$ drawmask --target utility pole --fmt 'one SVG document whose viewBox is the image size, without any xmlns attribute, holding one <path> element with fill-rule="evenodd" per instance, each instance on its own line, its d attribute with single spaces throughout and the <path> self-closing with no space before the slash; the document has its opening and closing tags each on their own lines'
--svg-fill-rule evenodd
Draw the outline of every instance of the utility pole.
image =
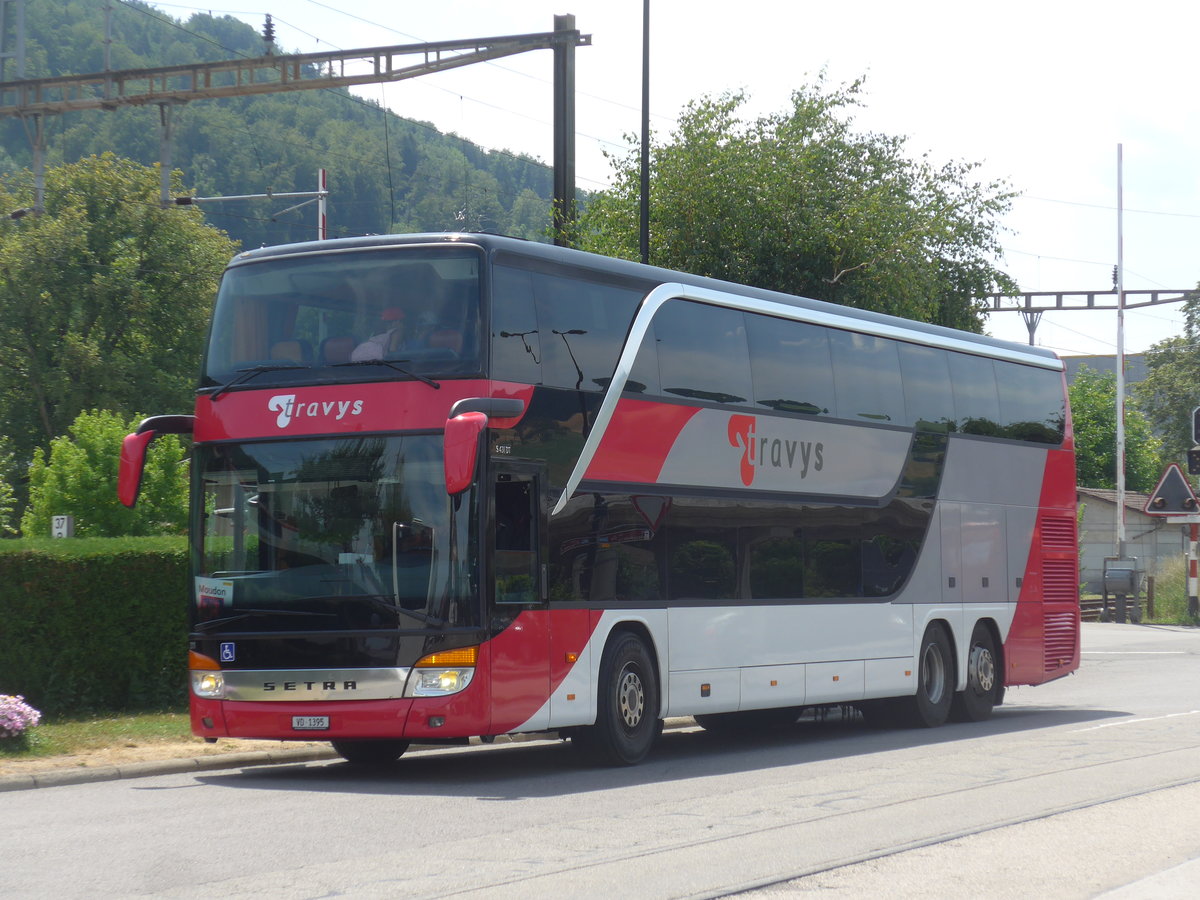
<svg viewBox="0 0 1200 900">
<path fill-rule="evenodd" d="M 650 89 L 649 83 L 650 15 L 650 0 L 643 0 L 643 39 L 642 80 L 640 187 L 640 208 L 639 237 L 641 261 L 645 265 L 650 262 L 649 241 L 650 141 L 649 112 Z"/>
<path fill-rule="evenodd" d="M 1118 301 L 1117 320 L 1116 413 L 1116 492 L 1117 514 L 1116 530 L 1118 559 L 1124 559 L 1126 547 L 1126 523 L 1125 500 L 1126 487 L 1125 466 L 1125 375 L 1124 320 L 1125 309 L 1123 279 L 1123 145 L 1117 144 L 1117 281 L 1116 288 Z"/>
<path fill-rule="evenodd" d="M 560 40 L 554 44 L 554 76 L 553 83 L 554 105 L 554 194 L 552 207 L 554 243 L 560 246 L 569 246 L 576 216 L 575 187 L 575 42 L 571 40 Z M 555 15 L 554 19 L 555 35 L 577 34 L 574 15 Z"/>
</svg>

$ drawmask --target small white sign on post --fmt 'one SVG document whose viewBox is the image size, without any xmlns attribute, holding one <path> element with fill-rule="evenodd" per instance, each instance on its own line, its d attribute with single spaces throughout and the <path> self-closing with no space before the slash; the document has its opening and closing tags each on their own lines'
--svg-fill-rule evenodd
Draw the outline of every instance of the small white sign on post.
<svg viewBox="0 0 1200 900">
<path fill-rule="evenodd" d="M 53 516 L 52 521 L 51 536 L 54 538 L 68 538 L 74 536 L 74 520 L 73 516 Z"/>
</svg>

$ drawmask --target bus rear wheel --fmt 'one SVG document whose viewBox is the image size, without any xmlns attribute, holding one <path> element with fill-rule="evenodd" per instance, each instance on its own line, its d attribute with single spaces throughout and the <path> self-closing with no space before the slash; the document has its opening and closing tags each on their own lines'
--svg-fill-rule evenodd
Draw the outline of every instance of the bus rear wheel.
<svg viewBox="0 0 1200 900">
<path fill-rule="evenodd" d="M 966 686 L 964 691 L 955 695 L 950 715 L 953 720 L 962 722 L 983 721 L 990 716 L 1002 689 L 1000 682 L 1001 668 L 998 664 L 995 644 L 989 628 L 981 622 L 974 628 L 968 653 Z"/>
<path fill-rule="evenodd" d="M 612 765 L 634 765 L 646 757 L 661 732 L 661 724 L 658 718 L 659 694 L 653 661 L 650 652 L 641 638 L 631 632 L 625 632 L 613 637 L 605 649 L 600 666 L 596 725 L 575 731 L 572 738 L 573 743 L 600 761 Z"/>
<path fill-rule="evenodd" d="M 333 750 L 349 763 L 360 765 L 381 765 L 394 762 L 400 758 L 409 747 L 409 741 L 390 739 L 376 739 L 372 740 L 332 741 Z"/>
</svg>

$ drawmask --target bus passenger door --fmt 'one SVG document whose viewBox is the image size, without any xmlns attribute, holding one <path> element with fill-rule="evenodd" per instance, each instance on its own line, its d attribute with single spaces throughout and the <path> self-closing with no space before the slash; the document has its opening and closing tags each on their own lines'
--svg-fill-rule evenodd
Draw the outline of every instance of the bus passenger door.
<svg viewBox="0 0 1200 900">
<path fill-rule="evenodd" d="M 547 727 L 550 677 L 549 648 L 549 619 L 545 594 L 545 516 L 542 495 L 544 469 L 541 465 L 506 461 L 493 463 L 489 510 L 493 596 L 489 620 L 506 627 L 494 638 L 491 657 L 492 730 L 496 735 L 517 729 L 534 730 Z"/>
</svg>

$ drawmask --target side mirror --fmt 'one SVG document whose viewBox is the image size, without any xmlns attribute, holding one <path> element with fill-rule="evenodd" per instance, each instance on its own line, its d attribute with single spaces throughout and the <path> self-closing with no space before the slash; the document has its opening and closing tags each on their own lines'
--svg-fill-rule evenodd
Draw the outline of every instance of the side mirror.
<svg viewBox="0 0 1200 900">
<path fill-rule="evenodd" d="M 462 493 L 473 483 L 478 455 L 478 445 L 479 435 L 486 429 L 488 421 L 487 416 L 480 412 L 466 412 L 448 419 L 446 423 L 444 438 L 444 461 L 445 481 L 447 493 L 452 496 Z"/>
<path fill-rule="evenodd" d="M 446 490 L 449 495 L 454 496 L 463 492 L 473 483 L 479 454 L 479 437 L 487 427 L 491 418 L 518 420 L 526 408 L 523 400 L 512 398 L 466 398 L 455 403 L 446 422 L 444 437 L 444 466 Z"/>
<path fill-rule="evenodd" d="M 166 415 L 147 418 L 141 422 L 134 433 L 126 436 L 123 440 L 118 473 L 118 499 L 124 506 L 132 508 L 136 503 L 143 475 L 148 446 L 158 434 L 191 434 L 194 429 L 194 416 L 176 415 Z"/>
</svg>

